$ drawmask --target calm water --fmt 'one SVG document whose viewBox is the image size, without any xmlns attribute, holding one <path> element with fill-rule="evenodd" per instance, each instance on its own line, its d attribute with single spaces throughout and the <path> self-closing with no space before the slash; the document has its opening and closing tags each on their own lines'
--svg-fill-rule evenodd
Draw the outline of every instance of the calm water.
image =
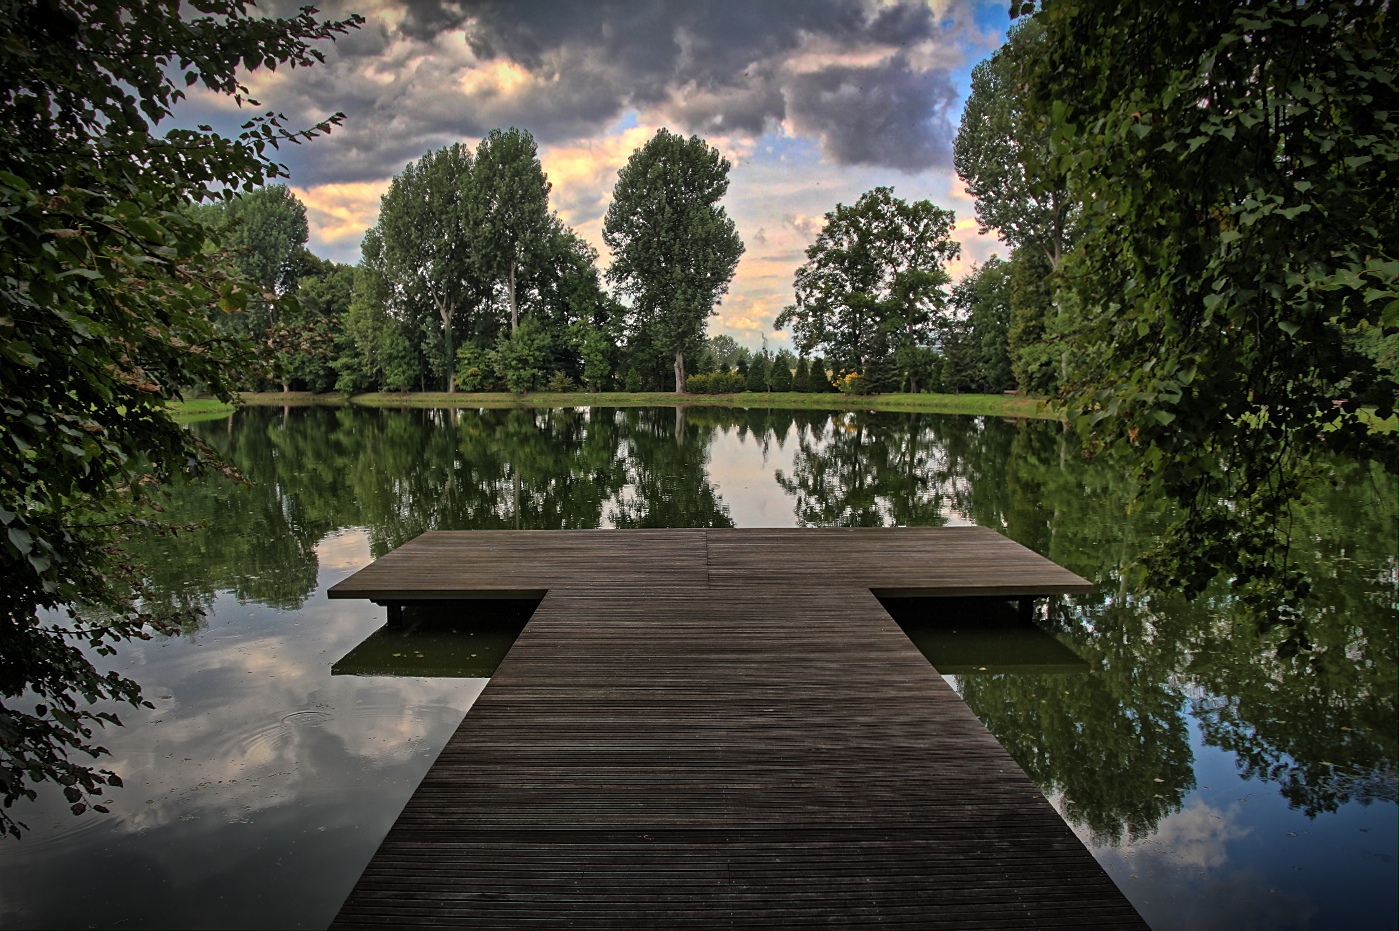
<svg viewBox="0 0 1399 931">
<path fill-rule="evenodd" d="M 449 617 L 399 640 L 384 635 L 382 608 L 325 599 L 325 587 L 426 529 L 980 524 L 1000 531 L 1097 583 L 1093 596 L 1055 601 L 1031 631 L 988 615 L 983 624 L 919 625 L 917 606 L 893 606 L 901 621 L 1053 803 L 1155 928 L 1396 928 L 1396 617 L 1399 610 L 1395 480 L 1351 465 L 1320 474 L 1298 518 L 1297 551 L 1320 593 L 1306 620 L 1315 656 L 1280 660 L 1270 639 L 1237 620 L 1222 588 L 1194 604 L 1133 594 L 1121 570 L 1162 524 L 1151 507 L 1123 516 L 1129 486 L 1109 463 L 1086 464 L 1053 424 L 918 415 L 704 410 L 404 411 L 253 409 L 193 428 L 255 482 L 250 489 L 215 483 L 183 489 L 170 509 L 175 520 L 208 520 L 210 530 L 141 547 L 165 598 L 207 607 L 206 621 L 182 636 L 124 647 L 117 667 L 142 682 L 155 710 L 119 710 L 126 725 L 103 736 L 127 785 L 111 800 L 112 814 L 71 817 L 56 793 L 18 812 L 33 830 L 22 842 L 0 842 L 0 927 L 318 927 L 327 924 L 413 789 L 484 685 L 491 664 L 509 645 L 508 617 Z"/>
</svg>

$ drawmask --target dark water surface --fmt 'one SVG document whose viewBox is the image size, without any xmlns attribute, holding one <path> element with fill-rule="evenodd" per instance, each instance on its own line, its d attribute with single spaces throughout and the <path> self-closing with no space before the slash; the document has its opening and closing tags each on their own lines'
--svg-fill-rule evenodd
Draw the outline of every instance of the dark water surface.
<svg viewBox="0 0 1399 931">
<path fill-rule="evenodd" d="M 112 814 L 72 817 L 56 792 L 17 812 L 33 829 L 21 842 L 0 841 L 0 927 L 321 927 L 328 923 L 414 788 L 474 700 L 523 621 L 506 606 L 447 609 L 410 619 L 407 633 L 382 632 L 383 610 L 365 603 L 326 600 L 325 588 L 426 529 L 984 524 L 1094 581 L 1094 595 L 1054 601 L 1028 630 L 998 605 L 888 604 L 893 614 L 1038 785 L 1155 928 L 1393 928 L 1397 926 L 1396 625 L 1399 609 L 1395 480 L 1353 464 L 1320 473 L 1297 516 L 1296 551 L 1319 593 L 1305 620 L 1313 654 L 1280 659 L 1272 638 L 1237 620 L 1223 587 L 1194 603 L 1134 594 L 1122 570 L 1163 525 L 1157 508 L 1123 513 L 1131 489 L 1107 462 L 1085 463 L 1054 424 L 929 415 L 715 410 L 391 411 L 350 409 L 253 409 L 193 427 L 255 483 L 249 488 L 213 483 L 182 489 L 169 509 L 175 521 L 208 520 L 200 534 L 147 541 L 139 553 L 171 602 L 206 606 L 206 620 L 183 636 L 125 646 L 115 666 L 142 682 L 155 710 L 118 710 L 126 725 L 101 736 L 127 786 L 111 799 Z"/>
</svg>

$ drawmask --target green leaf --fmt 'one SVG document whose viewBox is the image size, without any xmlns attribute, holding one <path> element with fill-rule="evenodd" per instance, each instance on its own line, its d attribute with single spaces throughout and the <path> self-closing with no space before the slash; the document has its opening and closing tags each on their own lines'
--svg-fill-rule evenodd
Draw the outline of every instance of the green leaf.
<svg viewBox="0 0 1399 931">
<path fill-rule="evenodd" d="M 1300 324 L 1290 321 L 1284 320 L 1278 322 L 1278 327 L 1289 336 L 1295 336 L 1300 329 Z"/>
<path fill-rule="evenodd" d="M 29 554 L 33 547 L 33 538 L 29 532 L 19 527 L 9 527 L 7 534 L 10 541 L 22 554 Z"/>
</svg>

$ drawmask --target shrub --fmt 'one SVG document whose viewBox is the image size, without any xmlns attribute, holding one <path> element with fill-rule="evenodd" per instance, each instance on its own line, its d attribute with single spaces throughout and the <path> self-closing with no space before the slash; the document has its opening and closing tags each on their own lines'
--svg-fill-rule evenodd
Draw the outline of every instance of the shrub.
<svg viewBox="0 0 1399 931">
<path fill-rule="evenodd" d="M 573 378 L 561 371 L 554 371 L 549 377 L 545 386 L 545 390 L 554 393 L 568 393 L 576 390 L 577 385 Z"/>
<path fill-rule="evenodd" d="M 469 343 L 460 347 L 456 352 L 457 362 L 455 373 L 456 386 L 464 392 L 478 392 L 492 390 L 495 386 L 495 378 L 489 352 Z"/>
<path fill-rule="evenodd" d="M 736 372 L 716 372 L 714 373 L 692 375 L 687 378 L 686 388 L 689 393 L 700 394 L 729 394 L 743 391 L 745 386 L 745 378 Z"/>
</svg>

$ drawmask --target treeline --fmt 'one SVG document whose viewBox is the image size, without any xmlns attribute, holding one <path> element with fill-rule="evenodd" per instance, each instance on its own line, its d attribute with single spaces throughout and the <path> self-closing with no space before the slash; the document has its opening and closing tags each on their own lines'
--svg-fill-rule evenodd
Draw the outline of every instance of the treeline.
<svg viewBox="0 0 1399 931">
<path fill-rule="evenodd" d="M 728 163 L 698 137 L 684 138 L 662 130 L 635 152 L 620 173 L 602 233 L 613 257 L 605 277 L 597 268 L 597 254 L 549 207 L 550 186 L 528 131 L 493 130 L 474 149 L 458 144 L 428 153 L 393 178 L 355 267 L 319 259 L 309 252 L 306 208 L 285 185 L 274 185 L 191 210 L 223 250 L 235 276 L 255 283 L 258 294 L 235 312 L 215 311 L 217 329 L 256 344 L 263 366 L 245 375 L 244 388 L 356 393 L 371 391 L 685 390 L 697 393 L 792 391 L 871 393 L 894 391 L 1001 392 L 1016 388 L 1038 393 L 1054 388 L 1053 367 L 1045 365 L 1044 266 L 1029 252 L 1005 262 L 994 258 L 954 288 L 943 266 L 960 252 L 950 237 L 955 217 L 927 201 L 907 203 L 878 187 L 850 207 L 838 205 L 796 276 L 797 301 L 776 323 L 794 329 L 798 351 L 755 352 L 725 336 L 706 337 L 706 321 L 726 290 L 743 248 L 719 201 L 727 189 Z"/>
<path fill-rule="evenodd" d="M 718 372 L 718 363 L 705 350 L 705 323 L 726 289 L 744 248 L 719 201 L 727 190 L 729 163 L 697 136 L 686 138 L 661 130 L 635 153 L 619 174 L 603 236 L 613 254 L 604 285 L 595 250 L 564 224 L 549 206 L 550 188 L 530 133 L 516 128 L 491 131 L 474 150 L 459 143 L 427 154 L 396 175 L 382 199 L 378 222 L 364 235 L 362 261 L 355 268 L 319 259 L 307 252 L 306 209 L 285 186 L 276 185 L 195 209 L 239 277 L 256 281 L 262 296 L 234 313 L 216 312 L 218 328 L 263 348 L 264 367 L 246 378 L 245 388 L 322 391 L 495 390 L 669 390 L 685 384 L 686 360 L 701 373 Z"/>
</svg>

